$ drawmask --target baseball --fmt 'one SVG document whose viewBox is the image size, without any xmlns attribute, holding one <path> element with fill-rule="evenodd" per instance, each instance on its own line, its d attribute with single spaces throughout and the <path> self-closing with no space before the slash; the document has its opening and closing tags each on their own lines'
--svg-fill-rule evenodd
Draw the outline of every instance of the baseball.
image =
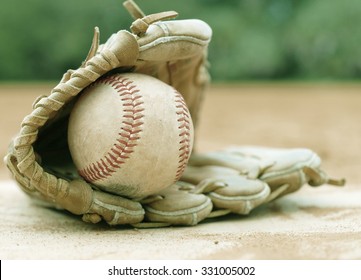
<svg viewBox="0 0 361 280">
<path fill-rule="evenodd" d="M 103 77 L 95 82 L 83 91 L 74 106 L 70 115 L 68 129 L 68 142 L 71 155 L 80 176 L 98 188 L 108 192 L 132 198 L 140 198 L 157 192 L 169 186 L 179 179 L 185 169 L 193 147 L 193 126 L 190 114 L 183 97 L 171 86 L 155 78 L 143 74 L 127 73 Z"/>
</svg>

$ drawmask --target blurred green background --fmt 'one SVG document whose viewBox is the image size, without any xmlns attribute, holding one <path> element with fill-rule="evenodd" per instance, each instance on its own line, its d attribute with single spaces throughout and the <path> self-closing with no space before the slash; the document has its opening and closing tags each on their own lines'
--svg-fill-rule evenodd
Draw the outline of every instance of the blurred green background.
<svg viewBox="0 0 361 280">
<path fill-rule="evenodd" d="M 208 56 L 211 63 L 211 74 L 214 81 L 267 80 L 357 80 L 361 78 L 361 0 L 185 0 L 181 1 L 157 0 L 137 0 L 138 5 L 148 14 L 168 10 L 175 10 L 179 12 L 179 19 L 198 18 L 207 22 L 213 28 L 213 37 Z M 57 1 L 35 0 L 1 0 L 0 17 L 0 80 L 6 81 L 33 80 L 59 80 L 66 70 L 77 68 L 87 54 L 91 42 L 94 26 L 100 26 L 102 42 L 119 29 L 128 29 L 132 20 L 122 6 L 122 0 L 65 0 Z"/>
</svg>

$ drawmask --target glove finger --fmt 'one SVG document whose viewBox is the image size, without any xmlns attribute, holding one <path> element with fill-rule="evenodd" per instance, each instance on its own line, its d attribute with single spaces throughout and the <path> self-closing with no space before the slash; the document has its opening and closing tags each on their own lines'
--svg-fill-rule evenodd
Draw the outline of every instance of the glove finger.
<svg viewBox="0 0 361 280">
<path fill-rule="evenodd" d="M 264 169 L 262 173 L 259 175 L 259 179 L 267 183 L 271 189 L 271 192 L 274 193 L 273 199 L 296 191 L 301 188 L 304 184 L 308 183 L 309 179 L 302 170 L 306 166 L 317 168 L 320 166 L 321 160 L 315 153 L 308 149 L 294 148 L 296 149 L 273 148 L 250 146 L 239 146 L 227 149 L 227 151 L 232 153 L 246 155 L 250 157 L 259 158 L 260 161 L 267 161 L 274 162 L 274 164 Z"/>
<path fill-rule="evenodd" d="M 308 184 L 312 186 L 319 186 L 326 183 L 339 186 L 343 186 L 345 183 L 344 179 L 339 180 L 329 179 L 325 172 L 320 169 L 321 161 L 320 157 L 310 149 L 300 148 L 287 149 L 285 148 L 274 148 L 251 146 L 239 146 L 226 149 L 227 152 L 239 155 L 244 155 L 250 157 L 258 158 L 260 162 L 263 162 L 264 168 L 258 178 L 266 183 L 270 186 L 272 193 L 276 192 L 275 198 L 294 192 L 301 188 L 303 185 Z M 265 165 L 266 162 L 274 162 L 270 166 Z"/>
<path fill-rule="evenodd" d="M 267 199 L 271 192 L 269 187 L 266 183 L 259 180 L 250 179 L 243 176 L 229 176 L 222 178 L 218 178 L 218 180 L 224 183 L 227 187 L 218 188 L 206 195 L 211 198 L 212 202 L 216 208 L 221 209 L 227 209 L 234 213 L 245 215 L 258 206 L 267 202 Z"/>
<path fill-rule="evenodd" d="M 202 166 L 198 167 L 192 166 L 188 166 L 185 171 L 182 177 L 182 180 L 196 184 L 195 189 L 191 192 L 196 193 L 204 193 L 211 199 L 214 206 L 219 209 L 227 209 L 233 213 L 242 214 L 248 214 L 251 210 L 267 201 L 267 198 L 271 192 L 268 184 L 260 180 L 248 178 L 248 177 L 240 175 L 237 170 L 220 166 Z"/>
<path fill-rule="evenodd" d="M 139 59 L 142 61 L 175 61 L 203 54 L 209 43 L 212 34 L 212 30 L 205 22 L 198 20 L 179 20 L 177 21 L 162 21 L 149 25 L 147 32 L 142 36 L 138 38 L 139 50 L 140 48 Z M 163 40 L 165 36 L 168 40 Z"/>
<path fill-rule="evenodd" d="M 212 207 L 211 201 L 206 195 L 192 193 L 184 189 L 180 183 L 177 183 L 158 193 L 162 198 L 162 199 L 143 205 L 145 209 L 145 214 L 146 220 L 155 223 L 168 223 L 174 225 L 196 225 L 207 217 L 211 213 Z"/>
<path fill-rule="evenodd" d="M 98 191 L 94 191 L 94 196 L 92 205 L 88 213 L 95 213 L 101 216 L 107 223 L 111 225 L 126 224 L 138 223 L 142 221 L 144 217 L 144 210 L 139 202 L 136 202 L 119 196 L 106 193 Z"/>
</svg>

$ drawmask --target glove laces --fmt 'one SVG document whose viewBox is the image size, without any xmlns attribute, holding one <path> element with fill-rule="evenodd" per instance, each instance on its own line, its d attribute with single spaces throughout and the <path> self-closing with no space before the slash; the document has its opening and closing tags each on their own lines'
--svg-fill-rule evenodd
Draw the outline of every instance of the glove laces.
<svg viewBox="0 0 361 280">
<path fill-rule="evenodd" d="M 140 37 L 144 35 L 146 32 L 148 28 L 152 23 L 157 22 L 163 20 L 173 19 L 178 16 L 178 13 L 174 11 L 168 11 L 154 14 L 146 15 L 143 12 L 136 3 L 132 0 L 128 0 L 123 3 L 124 7 L 126 8 L 129 13 L 135 20 L 129 29 L 133 32 L 132 33 Z"/>
</svg>

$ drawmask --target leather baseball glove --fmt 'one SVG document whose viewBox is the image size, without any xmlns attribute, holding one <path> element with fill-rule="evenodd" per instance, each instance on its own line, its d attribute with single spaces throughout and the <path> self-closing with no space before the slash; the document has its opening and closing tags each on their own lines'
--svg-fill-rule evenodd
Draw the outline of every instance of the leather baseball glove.
<svg viewBox="0 0 361 280">
<path fill-rule="evenodd" d="M 201 20 L 172 20 L 177 16 L 176 12 L 170 11 L 146 16 L 133 1 L 127 1 L 123 4 L 135 19 L 130 28 L 131 32 L 122 30 L 114 34 L 103 44 L 99 45 L 99 31 L 96 27 L 88 56 L 78 69 L 66 71 L 59 83 L 48 96 L 41 96 L 34 102 L 32 112 L 23 119 L 20 132 L 10 145 L 5 161 L 9 169 L 23 191 L 35 200 L 48 206 L 66 210 L 77 215 L 81 215 L 84 221 L 95 223 L 103 220 L 111 225 L 130 224 L 139 227 L 177 225 L 194 225 L 207 218 L 219 216 L 230 213 L 247 214 L 254 208 L 287 193 L 295 191 L 304 184 L 319 185 L 326 183 L 342 184 L 342 182 L 332 181 L 320 170 L 318 156 L 308 150 L 280 150 L 260 148 L 237 148 L 201 155 L 193 155 L 189 165 L 180 181 L 153 195 L 136 200 L 99 190 L 79 176 L 70 155 L 67 139 L 68 118 L 77 97 L 85 88 L 104 75 L 111 73 L 135 72 L 152 76 L 172 86 L 183 95 L 192 116 L 193 122 L 196 128 L 198 114 L 204 92 L 209 82 L 207 67 L 207 50 L 212 34 L 210 27 Z"/>
</svg>

